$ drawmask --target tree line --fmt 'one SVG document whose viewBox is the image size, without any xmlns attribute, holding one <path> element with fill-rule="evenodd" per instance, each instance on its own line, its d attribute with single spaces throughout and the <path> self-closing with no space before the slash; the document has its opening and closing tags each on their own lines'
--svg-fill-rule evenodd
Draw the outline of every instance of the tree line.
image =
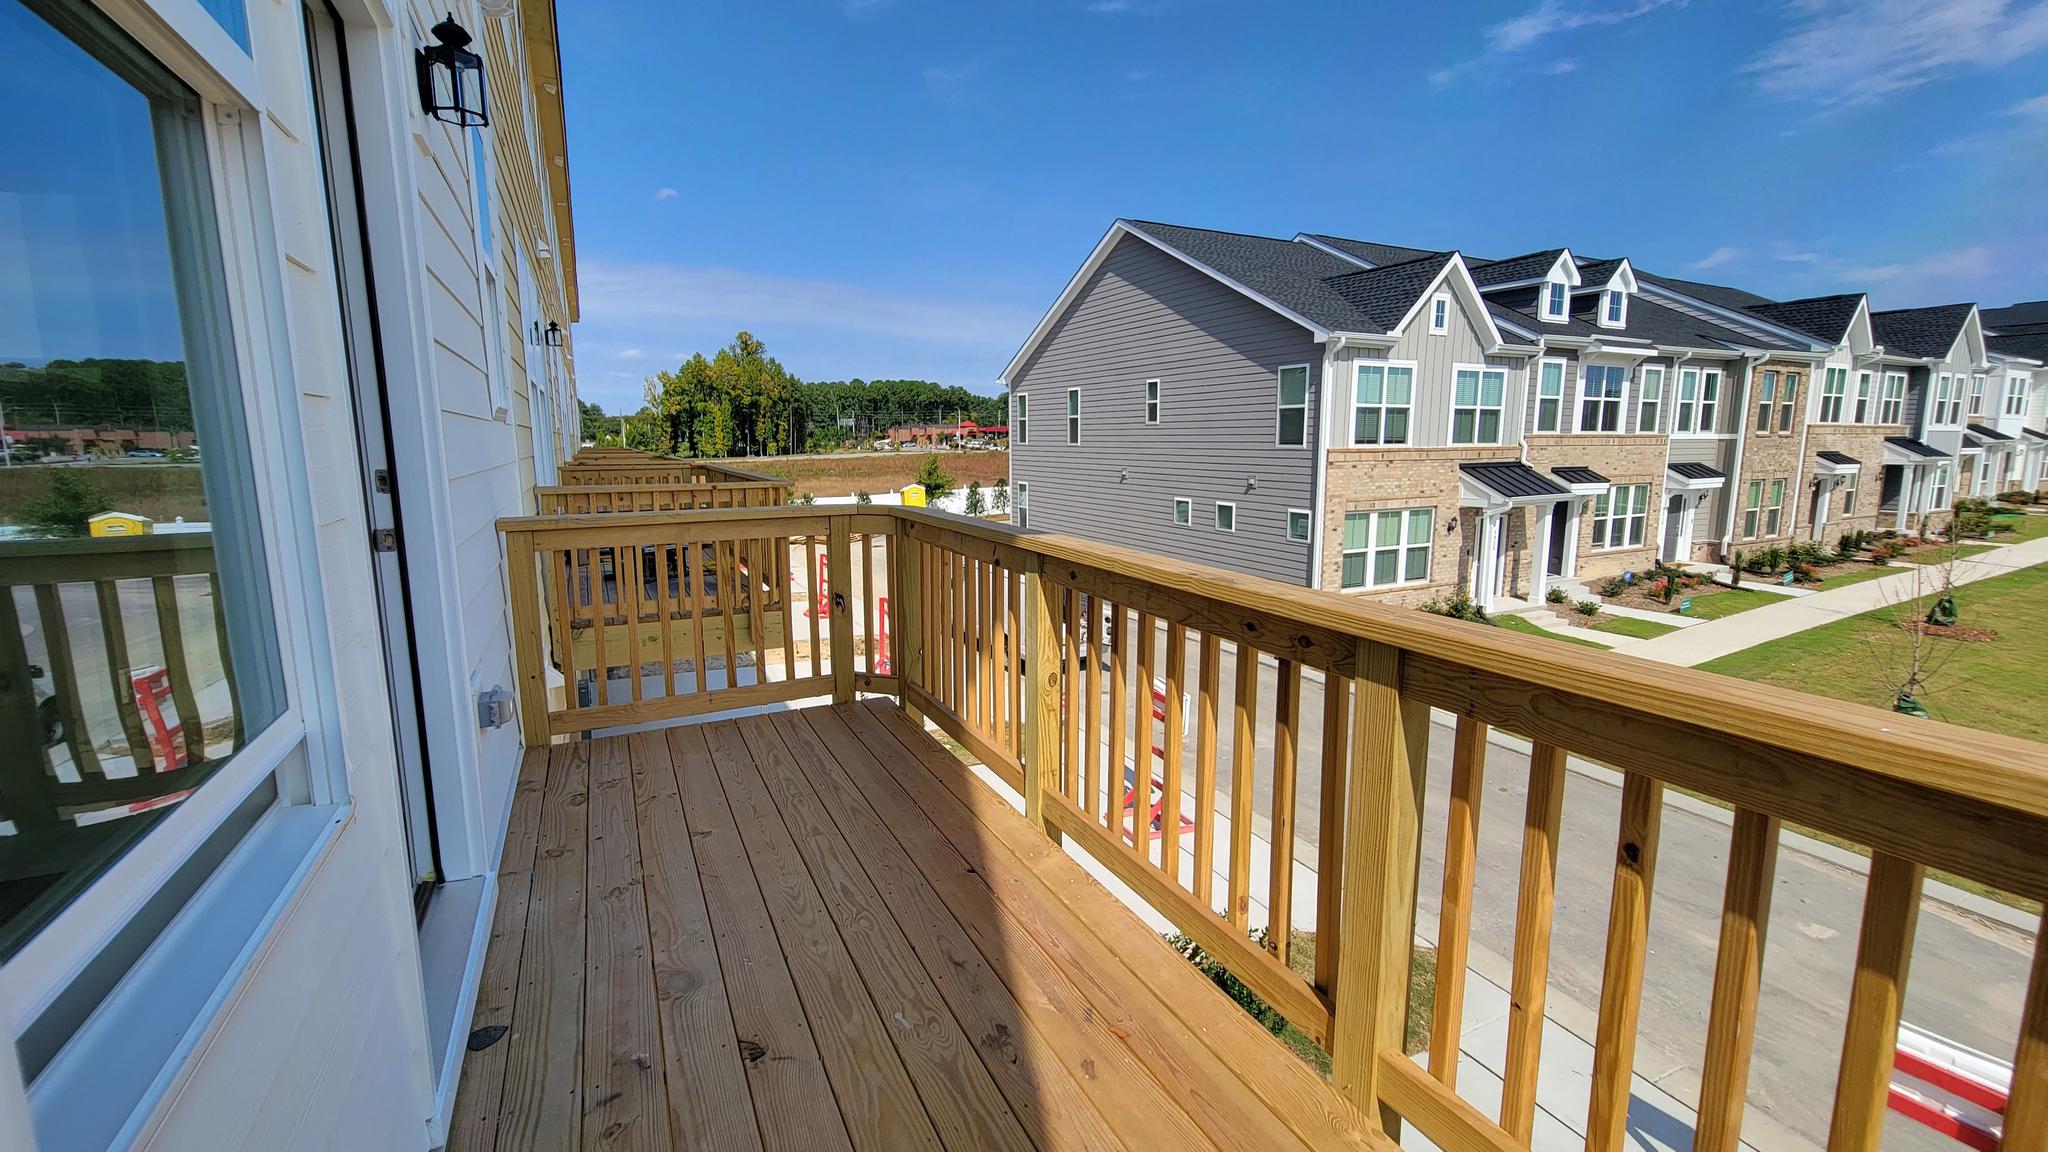
<svg viewBox="0 0 2048 1152">
<path fill-rule="evenodd" d="M 193 431 L 193 417 L 183 361 L 93 358 L 80 360 L 55 359 L 35 368 L 19 362 L 0 363 L 0 410 L 8 427 L 45 426 L 139 427 L 169 431 Z"/>
<path fill-rule="evenodd" d="M 924 380 L 801 381 L 769 354 L 764 343 L 744 330 L 710 357 L 696 353 L 676 368 L 659 371 L 645 380 L 643 406 L 632 414 L 607 416 L 597 404 L 582 404 L 582 433 L 585 441 L 695 457 L 776 455 L 852 447 L 884 436 L 889 427 L 906 423 L 1005 423 L 1006 400 Z"/>
</svg>

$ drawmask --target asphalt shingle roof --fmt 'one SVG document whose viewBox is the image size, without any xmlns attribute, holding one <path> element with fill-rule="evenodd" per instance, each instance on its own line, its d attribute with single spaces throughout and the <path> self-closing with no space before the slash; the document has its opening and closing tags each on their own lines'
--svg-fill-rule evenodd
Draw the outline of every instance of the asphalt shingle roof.
<svg viewBox="0 0 2048 1152">
<path fill-rule="evenodd" d="M 1421 295 L 1434 281 L 1451 259 L 1451 253 L 1435 253 L 1417 259 L 1367 270 L 1358 270 L 1327 281 L 1344 299 L 1375 322 L 1374 331 L 1389 332 L 1398 325 Z"/>
<path fill-rule="evenodd" d="M 1667 464 L 1667 470 L 1689 480 L 1699 480 L 1725 478 L 1726 472 L 1703 463 L 1693 462 L 1672 462 Z"/>
<path fill-rule="evenodd" d="M 1875 312 L 1871 317 L 1875 341 L 1887 350 L 1924 358 L 1937 358 L 1946 356 L 1955 343 L 1973 306 L 1966 303 L 1931 307 Z"/>
<path fill-rule="evenodd" d="M 1647 340 L 1658 345 L 1718 350 L 1738 347 L 1793 348 L 1790 343 L 1717 325 L 1636 295 L 1628 301 L 1625 326 L 1618 328 L 1601 328 L 1594 322 L 1598 319 L 1599 293 L 1574 298 L 1573 318 L 1582 321 L 1593 335 L 1603 334 Z"/>
<path fill-rule="evenodd" d="M 2048 331 L 2048 300 L 2015 303 L 2007 307 L 1981 310 L 1980 317 L 1986 328 L 2008 335 L 2023 331 Z"/>
<path fill-rule="evenodd" d="M 1902 437 L 1886 437 L 1885 442 L 1910 454 L 1926 458 L 1942 459 L 1947 457 L 1948 453 L 1914 438 Z"/>
<path fill-rule="evenodd" d="M 1987 337 L 1987 347 L 1992 351 L 2005 355 L 2023 357 L 2028 359 L 2048 361 L 2048 329 L 2040 332 L 2010 334 Z"/>
<path fill-rule="evenodd" d="M 1274 238 L 1126 219 L 1124 223 L 1322 327 L 1335 331 L 1384 333 L 1400 322 L 1452 254 L 1435 253 L 1396 265 L 1367 269 L 1309 244 Z"/>
<path fill-rule="evenodd" d="M 1575 259 L 1584 287 L 1603 287 L 1622 263 L 1622 259 Z"/>
<path fill-rule="evenodd" d="M 1490 262 L 1479 262 L 1471 265 L 1475 281 L 1481 288 L 1542 277 L 1557 261 L 1565 249 L 1555 248 Z"/>
<path fill-rule="evenodd" d="M 1844 294 L 1749 306 L 1746 310 L 1764 320 L 1807 334 L 1827 343 L 1839 343 L 1844 340 L 1863 294 Z"/>
<path fill-rule="evenodd" d="M 1432 254 L 1434 250 L 1408 247 L 1357 240 L 1326 234 L 1311 234 L 1306 235 L 1322 243 L 1346 252 L 1375 266 L 1388 264 L 1401 263 Z"/>
<path fill-rule="evenodd" d="M 1547 496 L 1568 496 L 1568 490 L 1544 476 L 1528 465 L 1516 461 L 1494 462 L 1462 463 L 1459 469 L 1490 490 L 1508 499 Z"/>
<path fill-rule="evenodd" d="M 1717 306 L 1734 310 L 1745 309 L 1756 305 L 1774 303 L 1771 299 L 1741 289 L 1686 280 L 1646 272 L 1636 267 L 1635 273 L 1639 281 L 1646 281 Z"/>
</svg>

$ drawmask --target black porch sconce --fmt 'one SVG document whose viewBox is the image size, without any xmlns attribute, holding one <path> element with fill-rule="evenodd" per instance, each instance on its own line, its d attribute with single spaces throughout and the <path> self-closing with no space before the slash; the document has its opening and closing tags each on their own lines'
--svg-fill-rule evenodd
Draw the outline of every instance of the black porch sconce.
<svg viewBox="0 0 2048 1152">
<path fill-rule="evenodd" d="M 422 110 L 434 119 L 462 127 L 487 127 L 488 121 L 483 62 L 479 55 L 468 49 L 473 37 L 455 21 L 451 12 L 431 29 L 431 34 L 439 43 L 420 48 L 415 54 Z"/>
<path fill-rule="evenodd" d="M 557 322 L 550 320 L 546 328 L 544 338 L 545 345 L 554 348 L 559 348 L 563 346 L 563 335 L 562 330 Z"/>
</svg>

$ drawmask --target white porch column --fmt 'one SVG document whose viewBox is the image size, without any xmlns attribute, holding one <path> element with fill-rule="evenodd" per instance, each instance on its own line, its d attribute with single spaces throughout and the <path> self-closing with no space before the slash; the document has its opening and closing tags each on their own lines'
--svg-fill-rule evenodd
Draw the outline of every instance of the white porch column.
<svg viewBox="0 0 2048 1152">
<path fill-rule="evenodd" d="M 1531 595 L 1532 601 L 1539 604 L 1543 603 L 1548 589 L 1548 560 L 1555 520 L 1568 501 L 1560 501 L 1549 505 L 1541 519 L 1538 546 L 1532 551 L 1532 566 Z"/>
<path fill-rule="evenodd" d="M 1482 513 L 1479 545 L 1481 550 L 1478 567 L 1478 586 L 1475 590 L 1475 599 L 1480 606 L 1490 612 L 1496 604 L 1499 579 L 1499 566 L 1496 552 L 1497 538 L 1501 523 L 1499 513 Z"/>
</svg>

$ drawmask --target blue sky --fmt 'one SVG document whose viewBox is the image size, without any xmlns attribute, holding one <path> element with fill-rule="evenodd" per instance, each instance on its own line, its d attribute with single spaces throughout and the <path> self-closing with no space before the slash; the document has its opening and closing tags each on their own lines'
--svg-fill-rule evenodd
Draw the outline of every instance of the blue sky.
<svg viewBox="0 0 2048 1152">
<path fill-rule="evenodd" d="M 923 376 L 984 391 L 1111 221 L 1122 216 L 1279 235 L 1313 230 L 1495 257 L 1556 245 L 1783 297 L 1863 288 L 1880 309 L 1972 299 L 1992 307 L 2048 292 L 2048 0 L 1804 0 L 1788 4 L 1581 0 L 1444 5 L 1128 0 L 836 0 L 564 6 L 559 13 L 582 290 L 578 387 L 609 410 L 638 403 L 644 376 L 747 328 L 803 378 Z"/>
</svg>

